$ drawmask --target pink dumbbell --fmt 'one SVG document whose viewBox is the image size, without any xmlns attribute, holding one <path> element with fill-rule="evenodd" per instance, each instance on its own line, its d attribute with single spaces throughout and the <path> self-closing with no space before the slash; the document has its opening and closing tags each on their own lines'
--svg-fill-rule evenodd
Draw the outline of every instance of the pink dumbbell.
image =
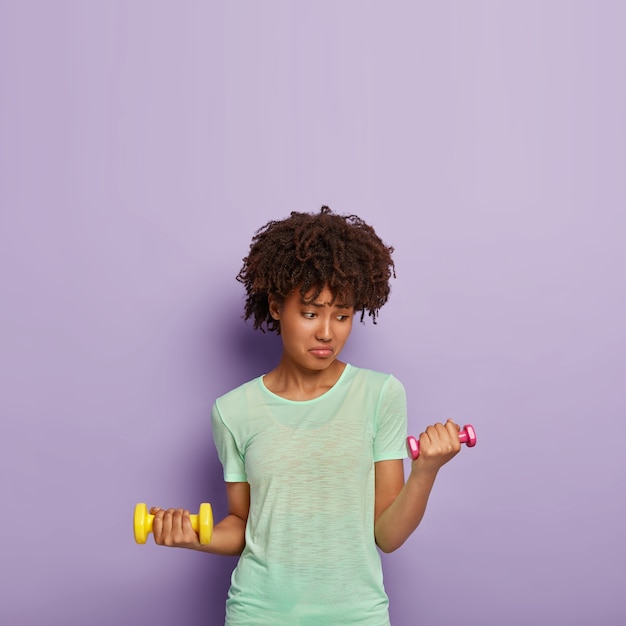
<svg viewBox="0 0 626 626">
<path fill-rule="evenodd" d="M 466 444 L 469 448 L 475 446 L 477 440 L 475 431 L 473 427 L 467 423 L 459 433 L 459 441 Z M 409 457 L 413 460 L 417 459 L 419 455 L 419 442 L 414 436 L 409 436 L 407 439 L 407 449 Z"/>
</svg>

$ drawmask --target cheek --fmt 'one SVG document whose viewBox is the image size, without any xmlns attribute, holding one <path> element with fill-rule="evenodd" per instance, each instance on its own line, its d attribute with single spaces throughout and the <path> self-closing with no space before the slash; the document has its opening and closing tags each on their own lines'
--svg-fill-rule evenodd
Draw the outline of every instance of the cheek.
<svg viewBox="0 0 626 626">
<path fill-rule="evenodd" d="M 340 329 L 340 335 L 343 341 L 345 342 L 348 338 L 351 332 L 352 328 L 352 324 L 351 320 L 343 323 Z"/>
<path fill-rule="evenodd" d="M 303 323 L 299 320 L 295 321 L 291 320 L 282 326 L 283 341 L 286 343 L 298 343 L 307 338 L 310 333 L 310 329 Z"/>
</svg>

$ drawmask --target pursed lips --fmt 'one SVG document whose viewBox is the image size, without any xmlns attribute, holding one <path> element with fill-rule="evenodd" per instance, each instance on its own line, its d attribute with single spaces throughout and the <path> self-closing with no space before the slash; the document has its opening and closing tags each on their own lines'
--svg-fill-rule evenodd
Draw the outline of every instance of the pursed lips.
<svg viewBox="0 0 626 626">
<path fill-rule="evenodd" d="M 334 350 L 333 346 L 316 346 L 308 350 L 314 355 L 320 357 L 327 357 L 333 354 Z"/>
</svg>

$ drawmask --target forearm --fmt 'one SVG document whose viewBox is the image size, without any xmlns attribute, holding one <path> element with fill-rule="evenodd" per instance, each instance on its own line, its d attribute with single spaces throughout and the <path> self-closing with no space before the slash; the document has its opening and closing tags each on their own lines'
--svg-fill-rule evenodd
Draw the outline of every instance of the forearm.
<svg viewBox="0 0 626 626">
<path fill-rule="evenodd" d="M 417 471 L 413 470 L 409 476 L 401 491 L 395 499 L 378 517 L 375 522 L 375 535 L 376 543 L 383 552 L 392 552 L 400 547 L 415 530 L 423 518 L 431 491 L 438 471 Z"/>
<path fill-rule="evenodd" d="M 214 526 L 210 544 L 204 545 L 200 545 L 195 548 L 196 550 L 208 553 L 229 556 L 237 556 L 241 554 L 245 545 L 245 533 L 246 521 L 235 515 L 229 514 Z"/>
</svg>

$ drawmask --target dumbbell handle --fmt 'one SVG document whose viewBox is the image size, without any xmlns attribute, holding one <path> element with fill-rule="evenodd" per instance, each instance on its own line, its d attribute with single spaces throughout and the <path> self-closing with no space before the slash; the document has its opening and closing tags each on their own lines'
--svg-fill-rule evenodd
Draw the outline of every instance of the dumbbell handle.
<svg viewBox="0 0 626 626">
<path fill-rule="evenodd" d="M 198 515 L 190 515 L 190 519 L 193 530 L 199 535 L 199 539 L 201 544 L 205 545 L 210 543 L 213 529 L 213 517 L 211 505 L 208 503 L 201 503 Z M 140 503 L 135 506 L 134 517 L 134 535 L 136 543 L 141 544 L 146 543 L 147 535 L 152 532 L 153 528 L 154 515 L 149 514 L 146 503 Z"/>
<path fill-rule="evenodd" d="M 473 427 L 467 423 L 459 433 L 459 439 L 460 443 L 465 444 L 469 447 L 475 446 L 477 440 L 475 431 Z M 419 442 L 414 436 L 409 436 L 407 439 L 407 449 L 409 457 L 413 460 L 417 459 L 419 455 Z"/>
</svg>

